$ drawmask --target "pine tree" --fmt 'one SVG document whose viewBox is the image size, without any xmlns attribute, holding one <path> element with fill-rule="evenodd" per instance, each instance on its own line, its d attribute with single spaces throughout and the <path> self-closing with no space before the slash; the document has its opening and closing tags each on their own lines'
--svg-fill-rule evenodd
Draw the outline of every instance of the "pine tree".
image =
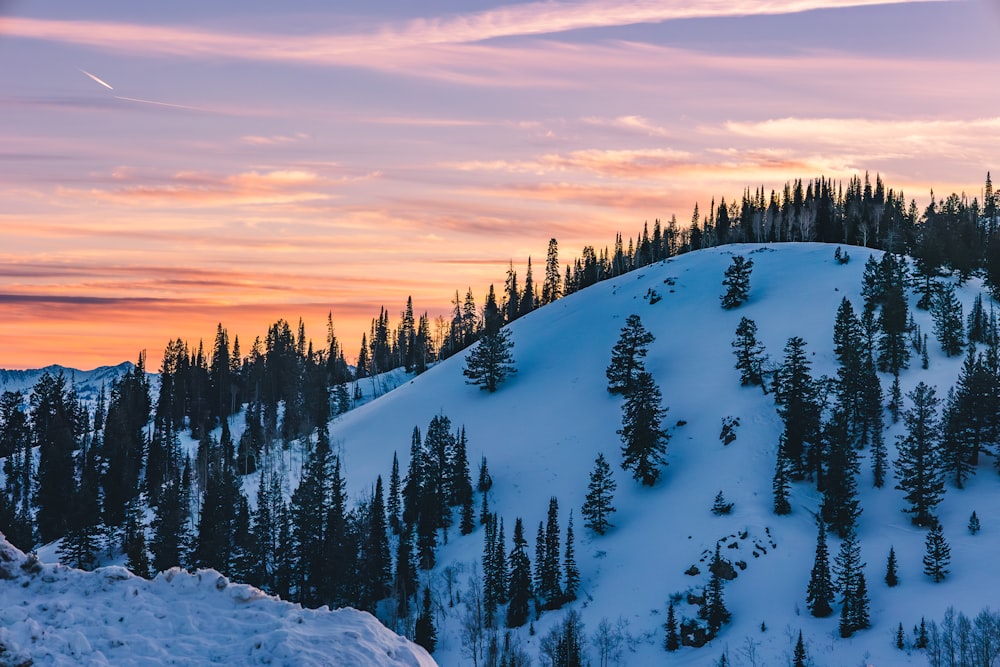
<svg viewBox="0 0 1000 667">
<path fill-rule="evenodd" d="M 921 382 L 908 395 L 914 406 L 903 414 L 908 433 L 900 436 L 898 445 L 899 455 L 895 463 L 898 482 L 896 488 L 903 491 L 910 507 L 905 511 L 913 515 L 912 522 L 919 526 L 930 526 L 936 521 L 933 513 L 944 491 L 939 450 L 940 433 L 936 412 L 938 402 L 933 389 Z"/>
<path fill-rule="evenodd" d="M 612 355 L 610 363 L 606 370 L 606 374 L 608 381 L 608 391 L 613 394 L 621 394 L 628 395 L 634 386 L 638 375 L 646 370 L 642 361 L 648 353 L 647 346 L 655 340 L 654 336 L 645 329 L 638 315 L 632 314 L 627 317 L 625 326 L 621 330 L 620 336 L 612 350 Z"/>
<path fill-rule="evenodd" d="M 938 289 L 934 296 L 931 308 L 931 313 L 934 319 L 934 330 L 943 351 L 949 357 L 959 354 L 964 343 L 964 319 L 962 311 L 962 306 L 955 293 L 954 287 L 951 283 L 947 283 Z"/>
<path fill-rule="evenodd" d="M 416 620 L 414 632 L 414 642 L 426 649 L 429 653 L 433 653 L 437 642 L 437 631 L 435 626 L 433 617 L 431 595 L 429 587 L 425 587 L 423 591 L 422 605 L 422 609 Z"/>
<path fill-rule="evenodd" d="M 806 667 L 808 658 L 806 653 L 803 638 L 802 632 L 800 629 L 793 655 L 793 667 Z"/>
<path fill-rule="evenodd" d="M 404 525 L 401 530 L 397 544 L 395 567 L 393 577 L 393 592 L 396 603 L 397 616 L 406 617 L 409 613 L 409 606 L 411 598 L 415 597 L 417 582 L 417 572 L 416 565 L 413 560 L 413 535 L 412 526 Z"/>
<path fill-rule="evenodd" d="M 545 278 L 543 283 L 541 299 L 543 305 L 553 302 L 562 296 L 561 277 L 558 258 L 558 245 L 556 239 L 553 238 L 549 240 L 545 268 Z"/>
<path fill-rule="evenodd" d="M 608 528 L 614 527 L 608 520 L 608 516 L 617 510 L 612 504 L 616 483 L 612 475 L 611 469 L 603 454 L 599 453 L 593 470 L 590 475 L 587 495 L 581 511 L 585 519 L 585 526 L 600 535 L 604 535 Z"/>
<path fill-rule="evenodd" d="M 623 407 L 622 428 L 617 431 L 622 440 L 623 470 L 632 470 L 634 478 L 647 486 L 655 485 L 661 473 L 660 466 L 665 465 L 665 453 L 669 435 L 660 425 L 667 409 L 661 407 L 662 396 L 650 373 L 639 373 L 634 389 L 628 396 Z"/>
<path fill-rule="evenodd" d="M 791 507 L 789 500 L 790 477 L 789 472 L 790 464 L 785 454 L 784 440 L 779 443 L 776 457 L 775 472 L 772 480 L 773 502 L 773 510 L 776 515 L 786 515 L 791 513 Z"/>
<path fill-rule="evenodd" d="M 805 476 L 808 444 L 815 446 L 819 432 L 821 408 L 819 404 L 818 388 L 810 373 L 810 363 L 805 350 L 805 342 L 800 337 L 790 337 L 784 349 L 784 359 L 776 374 L 775 391 L 775 402 L 778 407 L 778 413 L 785 425 L 781 440 L 786 460 L 790 467 L 787 472 L 793 479 L 801 479 Z"/>
<path fill-rule="evenodd" d="M 970 534 L 974 535 L 978 533 L 981 529 L 980 522 L 975 510 L 974 509 L 969 519 L 968 528 Z"/>
<path fill-rule="evenodd" d="M 478 343 L 466 357 L 466 362 L 463 374 L 467 377 L 466 384 L 481 385 L 481 389 L 494 393 L 498 386 L 506 380 L 508 375 L 516 372 L 511 351 L 514 345 L 509 330 L 502 328 L 502 316 L 496 303 L 492 287 L 484 311 L 484 325 L 483 334 Z"/>
<path fill-rule="evenodd" d="M 393 533 L 397 535 L 400 533 L 401 523 L 401 495 L 400 497 L 401 483 L 398 459 L 396 452 L 394 451 L 393 459 L 390 477 L 389 490 L 387 502 L 388 524 Z"/>
<path fill-rule="evenodd" d="M 731 621 L 731 614 L 725 605 L 723 588 L 724 584 L 721 576 L 722 562 L 719 543 L 717 543 L 712 562 L 710 566 L 711 576 L 705 592 L 705 599 L 702 616 L 706 620 L 709 637 L 715 637 L 723 625 Z"/>
<path fill-rule="evenodd" d="M 363 504 L 358 513 L 360 533 L 359 540 L 357 583 L 359 590 L 357 606 L 361 609 L 374 613 L 377 603 L 389 595 L 391 576 L 391 561 L 384 501 L 382 478 L 379 474 L 370 501 Z"/>
<path fill-rule="evenodd" d="M 510 555 L 510 575 L 508 583 L 508 595 L 509 601 L 507 609 L 506 625 L 510 628 L 521 627 L 526 623 L 529 615 L 529 602 L 532 596 L 531 573 L 530 561 L 527 552 L 527 541 L 524 536 L 522 520 L 519 516 L 516 520 L 513 535 L 513 545 Z"/>
<path fill-rule="evenodd" d="M 970 345 L 955 387 L 949 392 L 945 407 L 944 428 L 942 443 L 942 461 L 944 470 L 951 474 L 957 487 L 962 489 L 965 480 L 975 472 L 980 452 L 985 444 L 995 439 L 996 429 L 996 377 L 990 366 L 990 362 L 982 355 L 977 355 L 974 346 Z"/>
<path fill-rule="evenodd" d="M 825 525 L 819 518 L 815 558 L 807 591 L 807 604 L 812 615 L 818 617 L 826 617 L 832 613 L 831 603 L 834 596 L 834 591 L 831 577 Z"/>
<path fill-rule="evenodd" d="M 665 641 L 665 649 L 669 652 L 677 651 L 680 647 L 680 636 L 678 630 L 678 624 L 676 619 L 674 603 L 671 601 L 668 606 L 667 618 L 664 626 L 666 634 Z"/>
<path fill-rule="evenodd" d="M 482 456 L 479 468 L 478 477 L 477 491 L 484 493 L 488 492 L 492 487 L 493 482 L 488 469 L 487 460 L 485 456 Z"/>
<path fill-rule="evenodd" d="M 752 259 L 747 259 L 740 255 L 732 257 L 730 266 L 726 269 L 723 284 L 727 291 L 720 297 L 723 309 L 732 309 L 737 307 L 747 300 L 750 287 L 750 276 L 753 264 Z"/>
<path fill-rule="evenodd" d="M 575 560 L 575 552 L 573 522 L 573 512 L 570 510 L 566 532 L 566 542 L 563 567 L 564 571 L 564 578 L 563 597 L 564 601 L 569 602 L 576 600 L 580 582 L 580 573 Z"/>
<path fill-rule="evenodd" d="M 928 647 L 929 639 L 926 625 L 925 618 L 921 616 L 921 621 L 919 626 L 915 628 L 915 638 L 914 647 L 920 649 L 924 649 Z"/>
<path fill-rule="evenodd" d="M 742 316 L 735 333 L 736 337 L 732 342 L 733 352 L 737 359 L 735 367 L 740 373 L 741 386 L 763 386 L 765 391 L 763 376 L 763 368 L 766 358 L 763 345 L 756 339 L 757 327 L 754 321 Z"/>
<path fill-rule="evenodd" d="M 927 535 L 925 542 L 925 554 L 923 558 L 924 573 L 937 583 L 945 579 L 949 571 L 948 567 L 950 563 L 950 548 L 944 538 L 940 523 L 934 523 Z"/>
<path fill-rule="evenodd" d="M 903 627 L 901 622 L 900 622 L 896 631 L 895 636 L 895 645 L 898 650 L 903 650 L 905 647 L 905 637 Z"/>
<path fill-rule="evenodd" d="M 988 318 L 983 307 L 982 298 L 982 294 L 977 294 L 972 307 L 966 321 L 967 327 L 966 335 L 967 339 L 970 344 L 988 344 Z"/>
<path fill-rule="evenodd" d="M 849 637 L 856 631 L 869 627 L 867 589 L 864 577 L 865 563 L 861 562 L 860 547 L 856 533 L 852 530 L 842 541 L 835 561 L 834 574 L 836 578 L 836 587 L 841 596 L 841 611 L 840 632 L 842 637 Z"/>
<path fill-rule="evenodd" d="M 550 499 L 548 508 L 544 539 L 544 555 L 541 561 L 542 573 L 542 584 L 538 592 L 545 601 L 544 608 L 549 609 L 557 609 L 563 605 L 563 592 L 561 588 L 562 570 L 560 564 L 560 532 L 558 520 L 558 503 L 557 498 L 553 496 Z"/>
<path fill-rule="evenodd" d="M 822 481 L 823 498 L 821 513 L 828 526 L 842 538 L 854 529 L 861 512 L 857 491 L 858 454 L 848 435 L 847 419 L 842 409 L 835 408 L 824 430 L 824 442 L 826 454 L 826 469 Z"/>
<path fill-rule="evenodd" d="M 897 570 L 897 561 L 894 549 L 891 545 L 887 561 L 885 579 L 886 584 L 890 587 L 895 587 L 899 582 Z"/>
<path fill-rule="evenodd" d="M 714 515 L 719 516 L 731 513 L 734 504 L 726 501 L 721 489 L 715 497 L 711 510 Z"/>
</svg>

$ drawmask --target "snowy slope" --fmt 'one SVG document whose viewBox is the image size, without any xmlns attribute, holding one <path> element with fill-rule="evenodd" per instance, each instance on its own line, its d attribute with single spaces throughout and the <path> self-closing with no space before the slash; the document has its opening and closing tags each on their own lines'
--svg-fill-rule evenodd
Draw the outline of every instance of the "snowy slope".
<svg viewBox="0 0 1000 667">
<path fill-rule="evenodd" d="M 212 569 L 189 574 L 175 568 L 148 582 L 119 567 L 106 567 L 91 573 L 39 562 L 16 549 L 0 537 L 0 665 L 255 665 L 338 665 L 360 667 L 422 667 L 436 664 L 423 649 L 390 632 L 368 614 L 354 610 L 307 610 L 271 597 L 249 586 L 231 583 Z"/>
<path fill-rule="evenodd" d="M 533 561 L 535 528 L 544 517 L 550 495 L 558 498 L 563 529 L 570 509 L 574 510 L 582 593 L 576 604 L 590 635 L 603 619 L 620 624 L 628 638 L 620 664 L 713 664 L 727 647 L 732 664 L 778 664 L 786 664 L 801 628 L 815 665 L 924 664 L 923 656 L 894 650 L 891 636 L 900 621 L 908 630 L 924 616 L 938 620 L 949 603 L 972 614 L 988 603 L 1000 580 L 990 561 L 1000 545 L 1000 532 L 989 525 L 1000 487 L 988 456 L 964 492 L 949 488 L 939 512 L 952 550 L 952 573 L 943 584 L 932 584 L 922 573 L 924 531 L 911 526 L 893 479 L 881 490 L 872 489 L 867 451 L 862 457 L 860 539 L 872 601 L 872 628 L 844 641 L 837 637 L 837 618 L 815 619 L 808 615 L 804 599 L 816 541 L 813 517 L 821 499 L 806 482 L 793 486 L 791 516 L 773 516 L 770 485 L 780 425 L 771 396 L 740 385 L 730 345 L 741 316 L 752 318 L 773 362 L 780 362 L 785 341 L 794 334 L 806 340 L 814 377 L 833 374 L 832 330 L 837 307 L 845 294 L 861 312 L 860 288 L 865 260 L 876 251 L 851 247 L 849 265 L 836 264 L 830 244 L 732 245 L 688 254 L 594 286 L 532 313 L 510 325 L 518 372 L 492 396 L 463 382 L 463 355 L 447 360 L 394 391 L 335 420 L 330 427 L 353 499 L 368 493 L 377 474 L 387 480 L 394 450 L 405 472 L 412 429 L 443 413 L 467 430 L 473 474 L 480 455 L 486 454 L 494 481 L 489 504 L 506 521 L 508 542 L 515 517 L 523 517 Z M 608 395 L 604 370 L 625 319 L 635 312 L 656 337 L 645 363 L 663 392 L 671 434 L 664 477 L 653 489 L 642 487 L 619 468 L 621 398 Z M 723 537 L 736 546 L 722 555 L 747 565 L 725 589 L 733 620 L 709 646 L 668 655 L 661 648 L 668 595 L 700 589 L 708 579 L 684 573 L 699 560 Z M 444 665 L 470 664 L 459 635 L 463 603 L 448 606 L 444 568 L 458 572 L 458 591 L 482 555 L 482 528 L 464 538 L 454 528 L 429 579 L 441 602 L 437 660 Z M 579 511 L 597 452 L 605 452 L 618 482 L 613 530 L 601 538 L 584 530 Z M 901 377 L 904 394 L 923 379 L 943 397 L 957 376 L 962 357 L 945 359 L 932 339 L 929 370 L 920 370 L 918 357 Z M 737 252 L 754 259 L 749 302 L 731 312 L 719 307 L 723 272 Z M 543 613 L 534 637 L 520 630 L 521 645 L 536 658 L 540 637 L 563 618 L 565 611 Z M 899 556 L 901 586 L 889 590 L 882 580 L 890 544 Z M 725 448 L 718 438 L 722 419 L 728 415 L 740 418 L 737 441 Z M 720 488 L 736 508 L 730 516 L 715 517 L 708 510 Z M 965 531 L 966 518 L 978 507 L 984 531 L 974 538 Z M 975 280 L 957 290 L 967 310 L 982 284 Z M 913 310 L 922 331 L 933 331 L 929 314 Z M 895 424 L 886 435 L 890 461 L 895 460 Z M 695 617 L 696 607 L 681 603 L 680 616 Z M 829 542 L 832 556 L 840 544 L 835 537 Z M 651 305 L 650 289 L 662 298 Z M 892 378 L 882 375 L 886 394 Z"/>
</svg>

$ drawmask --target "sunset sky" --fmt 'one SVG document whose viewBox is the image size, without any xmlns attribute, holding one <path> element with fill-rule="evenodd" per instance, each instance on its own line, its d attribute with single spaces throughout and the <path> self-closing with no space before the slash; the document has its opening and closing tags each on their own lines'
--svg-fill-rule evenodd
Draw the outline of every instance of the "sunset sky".
<svg viewBox="0 0 1000 667">
<path fill-rule="evenodd" d="M 418 312 L 447 313 L 455 291 L 472 287 L 480 304 L 490 282 L 501 285 L 511 259 L 521 281 L 530 255 L 540 276 L 549 237 L 557 237 L 563 261 L 576 257 L 584 244 L 609 245 L 618 231 L 630 237 L 655 218 L 689 221 L 695 201 L 706 209 L 712 196 L 739 197 L 746 186 L 778 189 L 788 179 L 877 173 L 911 199 L 963 191 L 978 197 L 987 171 L 1000 169 L 1000 6 L 996 0 L 884 3 L 873 0 L 592 0 L 573 2 L 291 0 L 147 3 L 123 0 L 0 2 L 0 368 L 29 368 L 55 363 L 87 368 L 133 359 L 146 348 L 154 371 L 168 338 L 211 341 L 218 321 L 241 340 L 244 353 L 274 319 L 305 320 L 308 336 L 321 343 L 329 310 L 352 362 L 363 332 L 383 305 L 396 322 L 409 294 Z"/>
</svg>

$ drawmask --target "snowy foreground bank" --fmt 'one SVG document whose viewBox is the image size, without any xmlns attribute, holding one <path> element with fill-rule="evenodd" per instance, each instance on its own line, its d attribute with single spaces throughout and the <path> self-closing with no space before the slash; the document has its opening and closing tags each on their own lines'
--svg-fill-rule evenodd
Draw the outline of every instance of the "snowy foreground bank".
<svg viewBox="0 0 1000 667">
<path fill-rule="evenodd" d="M 311 610 L 271 597 L 252 587 L 233 583 L 211 569 L 190 574 L 176 568 L 147 581 L 118 566 L 87 573 L 56 564 L 44 564 L 16 549 L 0 535 L 0 665 L 196 665 L 205 664 L 246 665 L 314 665 L 418 667 L 436 665 L 424 649 L 391 632 L 366 613 L 351 609 Z"/>
</svg>

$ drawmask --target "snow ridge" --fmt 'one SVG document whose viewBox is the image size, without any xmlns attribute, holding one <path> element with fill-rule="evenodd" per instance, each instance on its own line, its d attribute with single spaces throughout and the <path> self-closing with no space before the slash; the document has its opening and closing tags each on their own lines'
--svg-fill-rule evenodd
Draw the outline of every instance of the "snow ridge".
<svg viewBox="0 0 1000 667">
<path fill-rule="evenodd" d="M 388 667 L 429 667 L 437 664 L 424 650 L 385 628 L 369 614 L 352 609 L 309 610 L 268 595 L 250 586 L 232 583 L 213 569 L 191 573 L 175 568 L 147 581 L 116 565 L 86 573 L 56 564 L 46 564 L 17 550 L 0 535 L 0 665 L 251 665 L 330 665 Z"/>
</svg>

